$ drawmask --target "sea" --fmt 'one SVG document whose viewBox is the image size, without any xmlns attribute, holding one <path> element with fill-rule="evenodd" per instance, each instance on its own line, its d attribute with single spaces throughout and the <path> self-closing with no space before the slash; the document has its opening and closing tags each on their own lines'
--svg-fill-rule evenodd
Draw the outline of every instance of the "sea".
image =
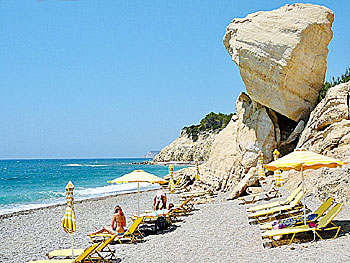
<svg viewBox="0 0 350 263">
<path fill-rule="evenodd" d="M 143 165 L 138 163 L 145 161 L 150 161 L 151 159 L 120 159 L 45 159 L 13 160 L 0 160 L 0 215 L 58 204 L 65 203 L 65 187 L 70 180 L 75 185 L 74 194 L 75 201 L 80 200 L 118 194 L 137 192 L 137 183 L 117 184 L 109 184 L 107 181 L 115 179 L 133 171 L 140 169 L 158 176 L 161 178 L 168 174 L 168 166 L 162 165 Z M 159 188 L 159 184 L 140 183 L 140 190 L 146 190 Z M 174 166 L 175 171 L 185 166 Z"/>
</svg>

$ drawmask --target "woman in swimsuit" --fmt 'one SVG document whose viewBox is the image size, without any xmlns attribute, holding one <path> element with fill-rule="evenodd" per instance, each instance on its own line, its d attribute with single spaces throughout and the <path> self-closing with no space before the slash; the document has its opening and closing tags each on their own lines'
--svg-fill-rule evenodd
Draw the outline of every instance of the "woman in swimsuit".
<svg viewBox="0 0 350 263">
<path fill-rule="evenodd" d="M 111 226 L 106 226 L 100 229 L 95 232 L 88 234 L 91 235 L 99 234 L 105 232 L 106 232 L 110 234 L 115 235 L 113 234 L 123 235 L 125 231 L 124 228 L 126 225 L 126 219 L 124 214 L 122 211 L 121 207 L 118 205 L 117 205 L 114 210 L 114 213 L 112 217 L 112 222 Z"/>
</svg>

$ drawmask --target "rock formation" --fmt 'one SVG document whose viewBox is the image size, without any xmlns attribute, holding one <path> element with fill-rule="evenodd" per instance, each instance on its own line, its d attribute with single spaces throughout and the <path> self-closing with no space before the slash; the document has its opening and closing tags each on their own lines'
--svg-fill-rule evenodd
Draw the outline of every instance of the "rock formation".
<svg viewBox="0 0 350 263">
<path fill-rule="evenodd" d="M 237 114 L 230 122 L 215 138 L 208 156 L 208 161 L 200 166 L 201 182 L 207 185 L 215 185 L 217 190 L 231 191 L 229 198 L 234 198 L 243 193 L 246 187 L 257 185 L 256 164 L 259 150 L 263 151 L 265 163 L 272 160 L 272 152 L 276 148 L 281 152 L 281 156 L 288 154 L 297 146 L 339 158 L 349 156 L 350 135 L 349 110 L 350 99 L 348 83 L 331 89 L 327 95 L 310 115 L 317 102 L 319 92 L 323 85 L 326 68 L 327 47 L 332 37 L 331 27 L 335 16 L 332 11 L 324 7 L 307 4 L 293 4 L 271 11 L 254 13 L 243 19 L 234 19 L 227 28 L 224 40 L 225 47 L 238 66 L 249 95 L 241 93 L 236 103 Z M 328 180 L 310 184 L 317 187 L 318 198 L 329 190 L 320 190 L 323 186 L 327 189 L 334 183 L 339 187 L 347 187 L 348 181 L 341 173 L 349 173 L 349 166 L 342 169 L 324 169 L 311 172 L 310 179 L 318 180 L 315 174 L 323 178 L 333 172 L 336 181 Z M 175 176 L 184 176 L 192 181 L 195 173 L 193 168 L 187 168 L 176 172 Z M 292 176 L 289 184 L 295 186 L 294 177 L 300 183 L 299 173 L 298 177 Z M 350 195 L 342 190 L 342 198 L 349 200 Z"/>
<path fill-rule="evenodd" d="M 169 145 L 162 149 L 160 153 L 152 159 L 155 162 L 184 161 L 185 162 L 197 160 L 200 161 L 207 161 L 210 153 L 212 144 L 218 132 L 204 132 L 199 135 L 197 140 L 195 141 L 190 137 L 186 134 L 185 130 L 182 130 L 180 137 L 175 140 Z"/>
<path fill-rule="evenodd" d="M 297 147 L 302 148 L 342 160 L 346 162 L 350 162 L 350 82 L 348 82 L 334 87 L 328 90 L 326 97 L 317 105 L 310 115 L 310 118 L 301 136 Z M 350 165 L 345 165 L 343 168 L 331 169 L 326 168 L 317 170 L 311 170 L 305 171 L 305 184 L 309 195 L 325 200 L 330 195 L 334 197 L 339 201 L 350 202 L 350 186 L 349 181 L 350 169 Z M 288 180 L 288 184 L 290 188 L 294 187 L 295 183 L 300 182 L 300 174 L 296 172 L 287 172 L 283 174 Z"/>
<path fill-rule="evenodd" d="M 317 106 L 310 115 L 310 118 L 299 140 L 297 147 L 306 149 L 333 157 L 343 159 L 350 158 L 350 82 L 348 82 L 329 89 L 326 96 Z"/>
<path fill-rule="evenodd" d="M 265 163 L 272 160 L 272 153 L 275 148 L 279 149 L 283 152 L 290 152 L 290 150 L 295 148 L 299 135 L 304 127 L 303 120 L 298 124 L 254 101 L 246 93 L 241 93 L 238 98 L 236 104 L 236 109 L 237 113 L 232 118 L 227 127 L 218 134 L 212 144 L 208 160 L 205 164 L 200 165 L 201 181 L 208 185 L 217 184 L 217 190 L 230 191 L 244 178 L 246 174 L 250 175 L 245 184 L 241 184 L 243 189 L 236 189 L 238 193 L 242 192 L 246 187 L 257 184 L 257 178 L 253 176 L 255 169 L 259 150 L 263 150 Z M 195 173 L 193 168 L 186 168 L 175 173 L 175 176 L 180 176 L 193 177 Z M 234 198 L 234 194 L 230 196 Z"/>
<path fill-rule="evenodd" d="M 327 8 L 321 6 L 308 4 L 295 4 L 284 6 L 276 10 L 259 12 L 250 14 L 245 18 L 237 18 L 233 20 L 226 30 L 224 38 L 224 44 L 232 59 L 239 67 L 241 76 L 245 84 L 248 93 L 253 100 L 295 121 L 306 119 L 317 102 L 317 98 L 324 81 L 326 69 L 326 60 L 328 53 L 328 45 L 333 35 L 331 29 L 334 18 L 333 12 Z"/>
</svg>

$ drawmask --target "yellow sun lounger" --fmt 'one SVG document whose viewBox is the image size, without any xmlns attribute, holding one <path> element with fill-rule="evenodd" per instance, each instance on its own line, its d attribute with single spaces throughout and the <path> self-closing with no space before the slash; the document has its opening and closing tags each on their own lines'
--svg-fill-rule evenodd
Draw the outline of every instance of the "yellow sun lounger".
<svg viewBox="0 0 350 263">
<path fill-rule="evenodd" d="M 145 217 L 144 218 L 146 219 L 156 219 L 161 216 L 167 218 L 170 224 L 172 224 L 174 220 L 176 220 L 177 217 L 185 215 L 189 213 L 193 210 L 194 206 L 193 199 L 194 201 L 195 195 L 192 195 L 184 201 L 180 205 L 176 205 L 169 210 L 165 209 L 157 211 L 145 211 L 145 214 L 140 215 Z M 135 220 L 136 217 L 131 217 L 132 220 Z M 149 223 L 149 220 L 148 221 L 145 223 Z"/>
<path fill-rule="evenodd" d="M 302 188 L 303 187 L 299 186 L 284 200 L 271 202 L 269 203 L 257 206 L 254 206 L 247 208 L 247 212 L 255 212 L 257 211 L 271 208 L 284 205 L 289 205 L 302 190 Z"/>
<path fill-rule="evenodd" d="M 114 259 L 117 260 L 117 258 L 115 254 L 115 251 L 110 248 L 109 245 L 114 239 L 116 235 L 111 235 L 111 237 L 103 241 L 94 252 L 99 256 L 95 257 L 91 257 L 95 262 L 104 261 L 106 262 Z M 58 258 L 67 258 L 72 256 L 72 249 L 62 249 L 58 250 L 55 250 L 48 253 L 47 254 L 47 255 L 49 259 Z M 82 249 L 74 249 L 74 256 L 77 257 L 81 255 L 85 251 Z"/>
<path fill-rule="evenodd" d="M 337 226 L 331 221 L 336 217 L 334 216 L 338 215 L 343 208 L 343 205 L 338 203 L 324 216 L 319 221 L 317 227 L 313 228 L 312 228 L 307 225 L 297 226 L 274 230 L 269 230 L 263 233 L 262 234 L 262 238 L 270 238 L 275 245 L 279 246 L 276 241 L 272 238 L 275 236 L 292 235 L 291 239 L 288 245 L 290 245 L 293 241 L 296 234 L 311 231 L 313 231 L 315 235 L 316 235 L 322 240 L 323 240 L 319 232 L 323 232 L 332 230 L 336 230 L 336 235 L 332 238 L 335 239 L 338 235 L 339 231 L 341 230 L 341 226 Z M 333 226 L 327 227 L 330 223 Z"/>
<path fill-rule="evenodd" d="M 307 214 L 307 223 L 311 221 L 317 221 L 329 208 L 332 204 L 335 198 L 329 197 L 317 210 L 308 215 Z M 290 225 L 294 225 L 292 226 L 299 225 L 303 223 L 304 223 L 304 219 L 303 215 L 298 215 L 300 216 L 286 218 L 279 220 L 278 224 Z M 261 230 L 265 230 L 272 229 L 273 227 L 273 222 L 269 222 L 258 226 Z M 311 215 L 315 215 L 312 220 L 308 220 L 309 219 Z"/>
<path fill-rule="evenodd" d="M 96 250 L 101 243 L 96 243 L 89 247 L 80 255 L 75 259 L 57 259 L 39 260 L 32 260 L 28 262 L 30 263 L 77 263 L 90 262 L 94 262 L 94 261 L 91 257 L 91 256 Z"/>
<path fill-rule="evenodd" d="M 138 228 L 142 223 L 144 219 L 144 217 L 138 217 L 129 228 L 127 231 L 125 231 L 123 235 L 113 235 L 106 233 L 97 234 L 93 235 L 89 235 L 90 238 L 93 243 L 95 242 L 94 239 L 96 237 L 103 237 L 104 239 L 113 237 L 113 239 L 117 239 L 120 244 L 123 244 L 123 241 L 128 240 L 130 240 L 130 244 L 134 242 L 137 239 L 143 239 L 144 237 Z"/>
<path fill-rule="evenodd" d="M 272 184 L 269 190 L 262 193 L 251 194 L 249 195 L 239 197 L 238 199 L 241 203 L 242 204 L 251 204 L 257 202 L 255 201 L 264 200 L 269 200 L 278 196 L 278 191 L 275 187 L 274 184 Z"/>
<path fill-rule="evenodd" d="M 175 215 L 184 215 L 189 213 L 193 210 L 194 206 L 194 204 L 193 202 L 196 195 L 192 195 L 189 197 L 179 205 L 175 205 L 171 210 Z"/>
<path fill-rule="evenodd" d="M 279 213 L 288 213 L 291 217 L 292 215 L 291 211 L 294 214 L 299 214 L 303 211 L 299 209 L 302 207 L 301 199 L 303 195 L 301 191 L 289 205 L 285 205 L 257 211 L 257 212 L 249 214 L 248 217 L 251 219 L 255 219 L 260 223 L 267 220 L 270 221 L 274 218 L 279 217 L 276 215 L 275 217 L 275 214 Z"/>
</svg>

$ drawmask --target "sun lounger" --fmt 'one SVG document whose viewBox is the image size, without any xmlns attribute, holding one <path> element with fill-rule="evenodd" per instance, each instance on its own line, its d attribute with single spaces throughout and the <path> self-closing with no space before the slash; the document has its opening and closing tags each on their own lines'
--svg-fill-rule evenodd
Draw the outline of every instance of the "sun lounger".
<svg viewBox="0 0 350 263">
<path fill-rule="evenodd" d="M 332 204 L 335 198 L 329 197 L 317 210 L 307 215 L 307 224 L 311 221 L 317 221 L 329 208 Z M 278 221 L 278 224 L 282 224 L 287 227 L 292 226 L 293 226 L 304 223 L 304 216 L 302 215 L 298 215 L 300 216 L 285 218 Z M 269 222 L 259 226 L 260 230 L 265 230 L 272 229 L 273 227 L 274 222 Z"/>
<path fill-rule="evenodd" d="M 302 213 L 302 210 L 299 209 L 302 207 L 301 199 L 303 195 L 301 191 L 289 205 L 284 205 L 268 209 L 260 210 L 256 212 L 250 214 L 247 216 L 251 219 L 255 219 L 260 223 L 267 220 L 270 221 L 274 218 L 278 218 L 277 212 L 279 215 L 283 213 L 287 213 L 291 216 L 293 215 Z"/>
<path fill-rule="evenodd" d="M 173 214 L 180 215 L 184 215 L 190 213 L 194 208 L 194 202 L 193 202 L 196 196 L 197 195 L 192 195 L 189 197 L 182 203 L 178 205 L 173 205 L 175 206 L 171 209 L 173 213 Z"/>
<path fill-rule="evenodd" d="M 167 222 L 171 225 L 173 222 L 173 218 L 172 220 L 173 215 L 172 213 L 172 209 L 163 209 L 154 211 L 153 210 L 147 211 L 139 216 L 142 216 L 144 219 L 143 224 L 148 224 L 155 223 L 156 220 L 160 217 L 161 217 L 165 218 Z M 131 218 L 133 221 L 137 219 L 137 217 L 135 216 L 131 217 Z"/>
<path fill-rule="evenodd" d="M 117 258 L 115 254 L 115 251 L 110 248 L 109 246 L 110 244 L 114 239 L 116 235 L 111 235 L 110 238 L 106 239 L 103 241 L 101 243 L 97 248 L 94 253 L 95 255 L 95 253 L 99 256 L 95 257 L 91 256 L 90 258 L 95 261 L 102 261 L 100 260 L 107 262 L 112 260 L 116 260 Z M 48 253 L 47 254 L 48 258 L 50 259 L 63 258 L 67 258 L 72 256 L 72 249 L 62 249 L 58 250 L 55 250 Z M 74 256 L 77 257 L 81 255 L 85 251 L 82 249 L 74 249 Z"/>
<path fill-rule="evenodd" d="M 165 209 L 154 211 L 146 211 L 144 212 L 146 213 L 139 215 L 144 217 L 145 221 L 145 223 L 151 223 L 159 217 L 165 217 L 169 223 L 170 225 L 178 216 L 182 216 L 185 215 L 189 213 L 193 210 L 194 205 L 192 201 L 194 200 L 195 196 L 196 195 L 191 195 L 193 196 L 188 197 L 184 202 L 178 205 L 173 205 L 175 206 L 170 209 Z M 132 220 L 134 220 L 138 217 L 133 216 L 135 217 L 131 217 Z"/>
<path fill-rule="evenodd" d="M 289 205 L 302 190 L 302 188 L 303 187 L 299 186 L 284 200 L 276 201 L 261 205 L 255 206 L 254 206 L 247 208 L 247 212 L 255 212 L 257 211 L 271 208 L 285 205 Z"/>
<path fill-rule="evenodd" d="M 130 243 L 132 243 L 137 239 L 143 239 L 144 237 L 138 228 L 142 223 L 144 219 L 144 217 L 138 217 L 132 224 L 127 231 L 125 231 L 123 235 L 113 235 L 106 233 L 97 234 L 93 235 L 89 235 L 89 236 L 94 244 L 94 238 L 99 237 L 103 237 L 104 239 L 112 237 L 113 236 L 121 245 L 126 240 L 130 240 L 129 244 Z"/>
<path fill-rule="evenodd" d="M 73 259 L 59 259 L 33 260 L 29 261 L 29 263 L 78 263 L 89 262 L 94 262 L 91 256 L 97 249 L 98 247 L 101 243 L 96 243 L 89 247 L 80 255 L 77 258 Z"/>
<path fill-rule="evenodd" d="M 270 238 L 275 245 L 279 246 L 273 238 L 275 236 L 282 236 L 291 234 L 292 236 L 290 241 L 288 245 L 289 245 L 293 242 L 294 238 L 297 233 L 302 233 L 310 231 L 314 231 L 314 239 L 316 238 L 316 234 L 322 241 L 321 233 L 327 231 L 336 230 L 336 234 L 333 238 L 335 239 L 338 235 L 339 231 L 341 230 L 341 226 L 336 226 L 332 221 L 335 217 L 335 216 L 339 214 L 343 207 L 343 205 L 338 203 L 325 215 L 320 219 L 316 227 L 314 229 L 308 225 L 297 226 L 274 230 L 269 230 L 262 233 L 262 238 Z M 330 223 L 333 226 L 327 227 Z"/>
<path fill-rule="evenodd" d="M 275 186 L 273 182 L 269 190 L 262 193 L 251 194 L 246 196 L 239 197 L 238 199 L 241 203 L 242 204 L 251 204 L 257 202 L 255 201 L 264 200 L 269 200 L 273 198 L 277 197 L 278 193 L 278 188 L 277 190 Z"/>
</svg>

